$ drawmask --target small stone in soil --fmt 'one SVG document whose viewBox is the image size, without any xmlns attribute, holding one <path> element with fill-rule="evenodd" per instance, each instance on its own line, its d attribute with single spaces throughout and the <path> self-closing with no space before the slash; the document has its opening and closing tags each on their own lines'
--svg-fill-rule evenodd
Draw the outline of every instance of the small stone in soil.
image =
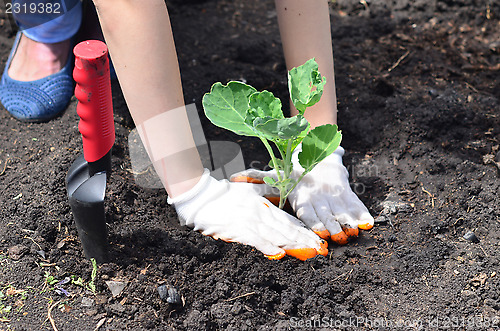
<svg viewBox="0 0 500 331">
<path fill-rule="evenodd" d="M 409 204 L 396 201 L 383 201 L 381 204 L 382 208 L 383 206 L 382 215 L 383 215 L 387 216 L 392 214 L 396 214 L 400 212 L 407 212 L 411 211 L 412 207 Z"/>
<path fill-rule="evenodd" d="M 29 251 L 28 247 L 21 245 L 14 245 L 16 246 L 9 247 L 8 250 L 9 257 L 14 260 L 19 260 L 23 256 Z"/>
<path fill-rule="evenodd" d="M 84 297 L 83 297 L 81 302 L 82 306 L 87 307 L 92 307 L 94 304 L 94 300 L 90 298 Z"/>
<path fill-rule="evenodd" d="M 98 312 L 98 310 L 96 309 L 90 309 L 88 310 L 84 313 L 88 316 L 95 316 Z"/>
<path fill-rule="evenodd" d="M 65 240 L 62 240 L 56 245 L 57 249 L 61 249 L 65 246 L 66 242 Z"/>
<path fill-rule="evenodd" d="M 158 287 L 157 290 L 159 294 L 160 298 L 162 301 L 166 301 L 166 300 L 168 296 L 168 287 L 166 285 L 162 285 Z"/>
<path fill-rule="evenodd" d="M 115 297 L 119 296 L 127 284 L 126 282 L 112 281 L 106 281 L 105 283 L 111 292 L 113 297 Z"/>
<path fill-rule="evenodd" d="M 383 215 L 380 216 L 376 218 L 375 218 L 374 222 L 377 223 L 381 224 L 382 223 L 387 223 L 389 220 L 389 218 Z"/>
<path fill-rule="evenodd" d="M 40 255 L 42 258 L 43 259 L 47 258 L 46 257 L 46 255 L 44 251 L 42 250 L 37 250 L 36 253 Z"/>
<path fill-rule="evenodd" d="M 474 243 L 479 243 L 479 239 L 476 236 L 474 232 L 470 231 L 463 236 L 463 238 Z"/>
<path fill-rule="evenodd" d="M 181 298 L 178 291 L 175 287 L 166 285 L 162 285 L 157 288 L 161 300 L 171 304 L 180 304 L 181 302 Z"/>
</svg>

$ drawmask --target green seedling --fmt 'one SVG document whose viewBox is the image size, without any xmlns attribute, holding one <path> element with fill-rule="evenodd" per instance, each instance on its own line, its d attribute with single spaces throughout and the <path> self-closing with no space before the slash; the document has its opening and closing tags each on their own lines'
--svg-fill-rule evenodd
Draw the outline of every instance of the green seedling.
<svg viewBox="0 0 500 331">
<path fill-rule="evenodd" d="M 15 311 L 17 313 L 23 310 L 24 305 L 24 301 L 28 298 L 28 290 L 32 290 L 31 286 L 25 289 L 17 289 L 9 284 L 2 287 L 0 291 L 0 322 L 7 322 L 10 314 Z"/>
<path fill-rule="evenodd" d="M 0 291 L 0 320 L 1 322 L 5 322 L 8 321 L 8 316 L 12 309 L 12 306 L 7 304 L 3 303 L 7 298 L 3 291 Z"/>
<path fill-rule="evenodd" d="M 71 282 L 71 284 L 85 288 L 91 291 L 94 295 L 96 294 L 96 290 L 95 281 L 97 274 L 97 264 L 95 259 L 91 257 L 92 269 L 91 276 L 91 280 L 86 284 L 82 277 L 76 276 L 77 275 L 72 275 L 70 276 Z"/>
<path fill-rule="evenodd" d="M 279 207 L 282 208 L 288 196 L 304 176 L 308 173 L 321 161 L 336 150 L 340 143 L 342 136 L 336 125 L 326 124 L 310 130 L 310 125 L 304 116 L 306 109 L 314 105 L 320 100 L 326 80 L 320 73 L 315 59 L 311 59 L 301 66 L 291 69 L 288 73 L 288 84 L 291 100 L 298 111 L 298 115 L 288 118 L 284 117 L 281 100 L 268 91 L 259 92 L 253 87 L 242 82 L 232 81 L 225 85 L 218 82 L 213 85 L 210 92 L 204 95 L 202 102 L 206 116 L 214 125 L 231 131 L 239 135 L 256 137 L 261 140 L 271 157 L 270 165 L 276 172 L 276 178 L 268 177 L 264 178 L 265 183 L 278 189 L 280 193 Z M 302 151 L 298 154 L 299 163 L 305 169 L 297 179 L 291 177 L 293 167 L 291 159 L 293 151 L 302 142 Z M 275 155 L 270 142 L 274 143 L 280 155 Z"/>
<path fill-rule="evenodd" d="M 97 274 L 97 264 L 95 259 L 93 258 L 91 258 L 92 267 L 91 278 L 90 282 L 88 283 L 88 287 L 92 292 L 95 296 L 96 294 L 96 290 L 95 281 Z"/>
<path fill-rule="evenodd" d="M 84 281 L 82 277 L 79 277 L 75 275 L 71 275 L 70 277 L 71 281 L 71 284 L 73 284 L 80 287 L 85 287 L 85 285 Z"/>
<path fill-rule="evenodd" d="M 87 284 L 82 277 L 76 275 L 72 275 L 66 278 L 61 281 L 55 277 L 51 275 L 49 271 L 45 271 L 45 280 L 43 290 L 42 288 L 41 293 L 54 290 L 59 291 L 67 296 L 72 295 L 64 289 L 64 284 L 70 284 L 81 287 L 90 291 L 96 296 L 96 289 L 95 282 L 97 275 L 97 265 L 96 261 L 93 257 L 91 260 L 92 264 L 91 279 Z"/>
<path fill-rule="evenodd" d="M 52 276 L 49 271 L 45 271 L 44 276 L 45 274 L 45 283 L 46 285 L 51 286 L 57 284 L 59 281 L 56 277 Z"/>
<path fill-rule="evenodd" d="M 8 305 L 0 304 L 0 315 L 2 315 L 2 317 L 7 318 L 9 314 L 10 314 L 12 310 L 12 306 L 10 305 Z"/>
<path fill-rule="evenodd" d="M 53 290 L 54 288 L 53 286 L 57 284 L 59 281 L 54 275 L 53 277 L 49 271 L 45 271 L 44 274 L 45 279 L 44 282 L 42 289 L 41 288 L 40 293 L 45 293 L 45 292 Z"/>
</svg>

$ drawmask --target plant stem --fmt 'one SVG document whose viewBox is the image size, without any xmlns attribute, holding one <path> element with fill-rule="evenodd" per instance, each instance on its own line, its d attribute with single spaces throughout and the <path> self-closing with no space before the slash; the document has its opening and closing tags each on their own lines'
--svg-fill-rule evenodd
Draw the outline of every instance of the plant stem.
<svg viewBox="0 0 500 331">
<path fill-rule="evenodd" d="M 276 144 L 275 145 L 279 152 L 282 159 L 283 160 L 285 160 L 285 155 L 281 149 L 279 144 L 276 141 L 272 141 Z"/>
<path fill-rule="evenodd" d="M 284 160 L 284 163 L 285 179 L 289 178 L 290 175 L 292 170 L 293 170 L 292 167 L 291 158 L 292 154 L 291 150 L 293 141 L 292 139 L 289 139 L 287 144 L 287 148 Z"/>
<path fill-rule="evenodd" d="M 293 171 L 291 160 L 291 151 L 293 140 L 289 138 L 287 145 L 287 149 L 284 158 L 284 180 L 287 180 L 290 176 L 292 169 Z M 283 192 L 287 189 L 286 188 L 280 189 L 280 197 L 279 208 L 282 209 L 286 201 L 287 197 L 289 193 Z M 296 184 L 295 182 L 294 186 L 294 188 Z"/>
<path fill-rule="evenodd" d="M 311 171 L 313 169 L 308 169 L 310 170 L 305 170 L 290 189 L 285 195 L 284 198 L 286 199 L 288 196 L 307 173 Z M 280 197 L 281 199 L 281 196 Z M 281 204 L 281 201 L 280 202 Z"/>
<path fill-rule="evenodd" d="M 268 142 L 265 138 L 259 137 L 265 146 L 267 150 L 271 157 L 273 164 L 274 169 L 276 170 L 278 181 L 282 181 L 281 174 L 280 175 L 278 164 L 272 148 Z"/>
</svg>

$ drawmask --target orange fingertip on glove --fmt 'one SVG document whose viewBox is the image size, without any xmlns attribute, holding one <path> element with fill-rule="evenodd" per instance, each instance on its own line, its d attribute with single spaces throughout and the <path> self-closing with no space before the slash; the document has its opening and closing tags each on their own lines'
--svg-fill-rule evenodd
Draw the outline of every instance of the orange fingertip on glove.
<svg viewBox="0 0 500 331">
<path fill-rule="evenodd" d="M 339 232 L 339 233 L 331 235 L 331 240 L 336 243 L 340 245 L 344 245 L 347 244 L 348 240 L 348 237 L 344 231 Z"/>
<path fill-rule="evenodd" d="M 288 255 L 296 258 L 302 261 L 315 257 L 318 253 L 317 249 L 311 248 L 299 248 L 297 249 L 293 249 L 285 250 L 285 252 L 274 255 L 264 255 L 270 260 L 278 260 L 282 259 L 285 255 Z"/>
<path fill-rule="evenodd" d="M 366 224 L 359 224 L 358 227 L 363 230 L 369 230 L 373 228 L 373 224 L 369 223 L 364 223 Z"/>
<path fill-rule="evenodd" d="M 293 249 L 285 250 L 287 255 L 293 256 L 294 257 L 302 261 L 315 257 L 318 253 L 316 249 L 314 248 L 299 248 L 297 249 Z"/>
<path fill-rule="evenodd" d="M 359 233 L 359 229 L 357 228 L 352 228 L 344 227 L 343 230 L 345 234 L 349 237 L 358 237 Z"/>
<path fill-rule="evenodd" d="M 329 231 L 325 229 L 326 230 L 318 231 L 314 231 L 313 229 L 313 232 L 321 238 L 325 240 L 328 240 L 331 236 L 330 232 Z"/>
<path fill-rule="evenodd" d="M 283 258 L 286 254 L 286 252 L 281 252 L 281 253 L 274 255 L 263 255 L 266 257 L 270 260 L 279 260 Z"/>
<path fill-rule="evenodd" d="M 322 240 L 320 244 L 320 248 L 321 249 L 317 250 L 318 254 L 322 255 L 323 256 L 327 256 L 328 252 L 328 244 L 326 240 Z"/>
<path fill-rule="evenodd" d="M 264 255 L 270 260 L 278 260 L 282 259 L 286 255 L 288 255 L 296 258 L 302 261 L 304 261 L 310 258 L 313 258 L 318 255 L 327 256 L 328 252 L 328 243 L 323 239 L 321 243 L 319 249 L 311 248 L 307 248 L 289 249 L 284 252 L 274 255 Z"/>
</svg>

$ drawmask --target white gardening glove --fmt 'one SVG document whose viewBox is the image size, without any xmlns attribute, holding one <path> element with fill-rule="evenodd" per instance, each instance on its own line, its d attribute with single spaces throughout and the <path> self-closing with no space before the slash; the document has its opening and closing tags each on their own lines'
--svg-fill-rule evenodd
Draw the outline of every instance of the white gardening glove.
<svg viewBox="0 0 500 331">
<path fill-rule="evenodd" d="M 358 236 L 358 229 L 368 230 L 373 227 L 374 220 L 364 205 L 350 188 L 348 171 L 342 163 L 342 158 L 345 149 L 339 146 L 336 151 L 322 161 L 309 173 L 298 184 L 288 197 L 291 206 L 296 213 L 297 217 L 322 238 L 330 238 L 338 244 L 346 244 L 349 236 Z M 260 171 L 252 169 L 232 175 L 231 180 L 240 182 L 245 181 L 253 183 L 256 191 L 260 192 L 264 196 L 276 196 L 276 192 L 271 190 L 262 180 L 266 176 L 277 178 L 275 171 Z M 301 144 L 294 151 L 292 156 L 293 170 L 291 176 L 297 180 L 303 170 L 298 160 L 298 155 L 301 150 Z"/>
<path fill-rule="evenodd" d="M 280 259 L 287 254 L 303 260 L 313 257 L 318 254 L 327 255 L 327 243 L 305 227 L 299 220 L 276 207 L 267 200 L 255 192 L 251 184 L 231 183 L 226 180 L 217 180 L 210 176 L 210 172 L 206 169 L 200 180 L 191 190 L 177 197 L 168 199 L 168 203 L 174 205 L 182 225 L 191 227 L 205 235 L 229 242 L 237 242 L 255 247 L 270 259 Z"/>
</svg>

